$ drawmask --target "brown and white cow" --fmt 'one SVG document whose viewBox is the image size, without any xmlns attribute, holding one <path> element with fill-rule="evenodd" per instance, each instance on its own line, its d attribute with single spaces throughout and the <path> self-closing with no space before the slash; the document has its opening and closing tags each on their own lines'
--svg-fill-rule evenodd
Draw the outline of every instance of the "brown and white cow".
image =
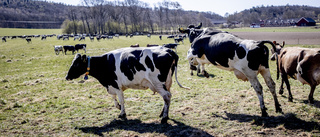
<svg viewBox="0 0 320 137">
<path fill-rule="evenodd" d="M 293 97 L 291 91 L 290 84 L 288 78 L 290 77 L 294 79 L 298 79 L 301 83 L 310 85 L 311 86 L 311 90 L 309 96 L 309 102 L 313 104 L 313 94 L 316 86 L 319 84 L 320 80 L 320 70 L 317 69 L 320 67 L 320 63 L 316 61 L 320 59 L 320 49 L 318 48 L 310 48 L 292 47 L 288 47 L 284 48 L 285 42 L 283 42 L 283 45 L 278 44 L 276 41 L 272 42 L 276 45 L 276 50 L 271 50 L 273 54 L 271 58 L 271 60 L 276 60 L 277 64 L 277 80 L 279 77 L 279 72 L 281 76 L 281 83 L 279 91 L 279 94 L 283 94 L 283 83 L 285 83 L 286 84 L 289 96 L 288 99 L 291 103 L 293 101 Z"/>
<path fill-rule="evenodd" d="M 226 70 L 233 71 L 237 78 L 245 81 L 249 81 L 256 92 L 260 102 L 260 107 L 262 112 L 262 116 L 268 116 L 267 109 L 264 104 L 263 93 L 262 87 L 257 77 L 258 73 L 262 75 L 273 96 L 275 104 L 276 112 L 282 113 L 282 110 L 278 101 L 277 96 L 275 90 L 275 84 L 271 77 L 269 66 L 269 48 L 263 44 L 269 43 L 275 48 L 273 43 L 270 41 L 258 41 L 242 39 L 230 33 L 207 29 L 185 29 L 180 28 L 179 31 L 183 33 L 188 33 L 189 37 L 192 42 L 191 47 L 188 51 L 187 57 L 189 61 L 190 66 L 193 66 L 197 64 L 201 64 L 201 65 L 210 63 L 218 67 Z"/>
</svg>

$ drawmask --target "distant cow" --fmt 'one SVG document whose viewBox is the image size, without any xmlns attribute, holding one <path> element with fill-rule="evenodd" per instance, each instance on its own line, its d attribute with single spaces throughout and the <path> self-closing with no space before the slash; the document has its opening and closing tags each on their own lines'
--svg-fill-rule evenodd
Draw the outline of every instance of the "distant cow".
<svg viewBox="0 0 320 137">
<path fill-rule="evenodd" d="M 174 39 L 175 43 L 177 43 L 182 42 L 183 44 L 183 38 L 181 37 L 177 38 Z"/>
<path fill-rule="evenodd" d="M 90 40 L 93 41 L 94 41 L 94 37 L 92 36 L 90 36 Z"/>
<path fill-rule="evenodd" d="M 164 101 L 164 106 L 160 115 L 162 118 L 161 123 L 166 123 L 169 118 L 169 109 L 171 97 L 170 89 L 172 84 L 172 76 L 174 72 L 175 74 L 176 81 L 180 87 L 186 88 L 179 83 L 177 79 L 177 66 L 179 58 L 177 54 L 170 49 L 162 47 L 154 47 L 150 48 L 142 47 L 137 48 L 125 48 L 112 51 L 109 52 L 100 56 L 96 56 L 88 57 L 84 55 L 77 54 L 73 60 L 70 68 L 66 76 L 66 80 L 72 80 L 77 78 L 86 73 L 86 76 L 90 75 L 98 80 L 107 90 L 109 94 L 111 94 L 114 101 L 115 107 L 121 110 L 119 118 L 126 118 L 126 116 L 123 91 L 129 88 L 145 90 L 149 88 L 155 93 L 159 93 L 162 97 Z M 119 102 L 116 100 L 118 95 Z"/>
<path fill-rule="evenodd" d="M 29 44 L 31 42 L 32 44 L 31 38 L 26 38 L 26 40 Z"/>
<path fill-rule="evenodd" d="M 174 35 L 171 35 L 167 36 L 167 40 L 169 38 L 174 38 Z"/>
<path fill-rule="evenodd" d="M 162 40 L 162 35 L 159 35 L 159 39 Z"/>
<path fill-rule="evenodd" d="M 157 45 L 147 44 L 147 47 L 156 47 L 160 45 Z"/>
<path fill-rule="evenodd" d="M 139 47 L 139 44 L 134 44 L 136 45 L 132 45 L 129 47 Z"/>
<path fill-rule="evenodd" d="M 279 91 L 279 94 L 283 94 L 283 83 L 285 83 L 289 94 L 288 101 L 292 102 L 293 101 L 293 97 L 291 93 L 290 84 L 288 78 L 290 77 L 294 79 L 298 79 L 302 84 L 307 84 L 311 86 L 311 88 L 308 99 L 310 103 L 314 103 L 313 96 L 314 91 L 317 85 L 320 84 L 320 78 L 318 74 L 320 73 L 318 69 L 319 67 L 320 69 L 320 61 L 319 63 L 320 57 L 320 49 L 318 48 L 308 48 L 292 47 L 288 47 L 284 48 L 284 41 L 282 46 L 274 41 L 277 45 L 275 50 L 272 50 L 273 54 L 271 60 L 276 60 L 277 66 L 277 78 L 279 78 L 279 72 L 281 75 L 281 83 Z"/>
<path fill-rule="evenodd" d="M 151 38 L 151 34 L 147 34 L 147 37 L 150 38 Z"/>
<path fill-rule="evenodd" d="M 42 35 L 41 38 L 41 40 L 46 40 L 47 36 L 46 35 Z"/>
<path fill-rule="evenodd" d="M 79 41 L 85 40 L 85 37 L 83 36 L 81 37 L 80 37 Z"/>
<path fill-rule="evenodd" d="M 78 52 L 79 49 L 83 49 L 86 54 L 86 44 L 76 44 L 75 46 L 75 50 Z"/>
<path fill-rule="evenodd" d="M 63 40 L 69 40 L 69 36 L 63 36 Z"/>
<path fill-rule="evenodd" d="M 67 45 L 63 46 L 65 54 L 65 56 L 67 51 L 72 51 L 72 53 L 73 55 L 75 51 L 75 47 L 70 45 Z"/>
<path fill-rule="evenodd" d="M 187 57 L 189 61 L 190 66 L 194 66 L 196 64 L 212 64 L 218 67 L 226 70 L 233 71 L 237 78 L 245 81 L 249 81 L 256 92 L 260 103 L 261 112 L 263 117 L 268 116 L 267 109 L 264 104 L 263 93 L 262 87 L 258 79 L 257 75 L 260 73 L 264 79 L 267 85 L 273 96 L 276 112 L 281 112 L 282 114 L 282 109 L 280 107 L 275 90 L 275 84 L 272 78 L 270 73 L 268 61 L 269 55 L 269 51 L 268 47 L 263 44 L 270 43 L 275 50 L 275 47 L 273 43 L 269 41 L 258 41 L 242 39 L 236 36 L 229 33 L 223 32 L 207 29 L 197 30 L 193 28 L 191 29 L 185 29 L 179 28 L 179 32 L 186 33 L 189 35 L 189 39 L 193 41 L 191 47 L 188 51 Z"/>
<path fill-rule="evenodd" d="M 61 51 L 63 55 L 63 47 L 60 45 L 56 45 L 58 46 L 54 46 L 54 50 L 56 55 L 59 55 L 60 51 Z"/>
<path fill-rule="evenodd" d="M 171 49 L 175 49 L 176 53 L 177 52 L 176 48 L 178 47 L 176 46 L 180 44 L 175 43 L 171 43 L 169 44 L 164 44 L 163 47 L 170 48 Z"/>
<path fill-rule="evenodd" d="M 59 40 L 64 37 L 62 36 L 64 35 L 57 35 L 57 39 Z"/>
<path fill-rule="evenodd" d="M 6 42 L 6 37 L 2 37 L 2 42 Z"/>
</svg>

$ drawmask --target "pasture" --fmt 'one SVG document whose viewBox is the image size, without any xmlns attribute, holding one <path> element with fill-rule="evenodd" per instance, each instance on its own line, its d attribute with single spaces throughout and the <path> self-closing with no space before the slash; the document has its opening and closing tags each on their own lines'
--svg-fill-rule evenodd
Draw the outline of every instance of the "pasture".
<svg viewBox="0 0 320 137">
<path fill-rule="evenodd" d="M 159 115 L 163 106 L 162 97 L 158 94 L 153 95 L 152 90 L 135 90 L 129 89 L 124 92 L 127 117 L 127 121 L 118 118 L 120 111 L 115 107 L 112 99 L 105 88 L 91 76 L 85 82 L 82 77 L 72 81 L 66 81 L 65 76 L 74 57 L 71 52 L 67 52 L 67 56 L 63 54 L 55 55 L 53 45 L 73 45 L 81 43 L 87 44 L 87 55 L 91 56 L 100 55 L 112 50 L 138 44 L 143 47 L 149 44 L 161 44 L 174 43 L 174 39 L 168 39 L 164 36 L 161 41 L 157 35 L 152 35 L 150 39 L 145 35 L 131 38 L 123 36 L 110 40 L 90 41 L 89 37 L 85 41 L 59 40 L 55 37 L 45 39 L 37 38 L 32 38 L 32 43 L 27 43 L 25 39 L 7 39 L 7 42 L 0 42 L 0 136 L 136 136 L 320 136 L 320 95 L 318 86 L 314 95 L 315 104 L 306 103 L 310 89 L 309 85 L 303 85 L 296 80 L 290 79 L 293 98 L 293 102 L 288 102 L 288 94 L 286 89 L 283 95 L 277 95 L 284 114 L 276 113 L 272 96 L 261 76 L 259 78 L 264 90 L 264 99 L 269 117 L 260 117 L 261 113 L 257 96 L 255 92 L 248 82 L 244 82 L 237 79 L 232 72 L 219 69 L 211 65 L 205 67 L 210 75 L 209 79 L 202 76 L 191 76 L 186 55 L 190 45 L 188 39 L 178 45 L 177 52 L 179 56 L 178 69 L 178 79 L 181 84 L 192 89 L 188 90 L 180 88 L 174 80 L 171 90 L 172 96 L 168 124 L 161 124 Z M 49 30 L 45 31 L 33 30 L 27 30 L 23 32 L 17 31 L 11 35 L 50 34 L 60 34 L 59 30 Z M 276 63 L 270 60 L 270 69 L 278 93 L 280 80 L 276 80 Z M 289 46 L 320 47 L 320 43 L 316 45 L 286 45 Z M 1 29 L 0 36 L 9 35 Z M 265 34 L 262 39 L 269 39 Z M 78 51 L 83 55 L 83 50 Z"/>
</svg>

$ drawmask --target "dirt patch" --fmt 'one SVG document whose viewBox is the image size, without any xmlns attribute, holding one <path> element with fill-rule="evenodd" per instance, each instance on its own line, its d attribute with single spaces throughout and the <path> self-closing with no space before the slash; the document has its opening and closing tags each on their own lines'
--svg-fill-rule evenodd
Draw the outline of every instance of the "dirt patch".
<svg viewBox="0 0 320 137">
<path fill-rule="evenodd" d="M 320 32 L 232 32 L 232 34 L 234 34 L 240 37 L 245 39 L 260 40 L 268 40 L 281 42 L 284 41 L 288 44 L 295 45 L 299 44 L 304 45 L 319 45 L 320 43 Z"/>
</svg>

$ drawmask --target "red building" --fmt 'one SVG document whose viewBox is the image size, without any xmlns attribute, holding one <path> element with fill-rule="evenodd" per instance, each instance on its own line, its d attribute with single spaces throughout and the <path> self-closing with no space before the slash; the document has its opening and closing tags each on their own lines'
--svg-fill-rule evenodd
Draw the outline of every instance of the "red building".
<svg viewBox="0 0 320 137">
<path fill-rule="evenodd" d="M 302 17 L 296 24 L 298 26 L 316 26 L 316 22 L 311 18 L 306 18 Z"/>
</svg>

